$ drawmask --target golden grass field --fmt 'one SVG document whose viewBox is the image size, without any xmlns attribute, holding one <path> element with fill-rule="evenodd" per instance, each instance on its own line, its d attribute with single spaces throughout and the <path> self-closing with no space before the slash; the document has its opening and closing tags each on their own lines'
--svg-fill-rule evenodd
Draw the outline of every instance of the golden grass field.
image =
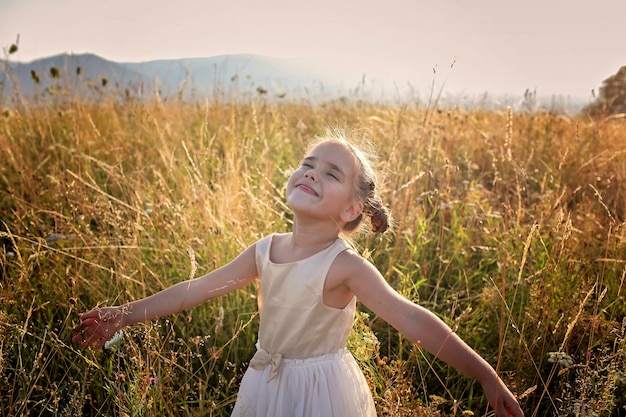
<svg viewBox="0 0 626 417">
<path fill-rule="evenodd" d="M 433 310 L 494 366 L 518 396 L 527 416 L 626 416 L 626 119 L 530 112 L 441 109 L 416 105 L 378 105 L 348 100 L 313 104 L 291 102 L 273 103 L 260 96 L 246 102 L 188 104 L 174 100 L 104 100 L 96 104 L 72 100 L 7 108 L 0 117 L 0 305 L 0 416 L 228 416 L 256 339 L 256 288 L 251 286 L 177 315 L 128 328 L 121 344 L 107 351 L 84 350 L 70 342 L 78 311 L 140 298 L 224 264 L 244 248 L 269 232 L 290 230 L 290 214 L 284 203 L 283 189 L 291 169 L 299 162 L 308 140 L 335 125 L 358 129 L 375 143 L 387 174 L 382 197 L 391 208 L 395 223 L 394 232 L 381 236 L 360 236 L 354 242 L 401 294 Z M 491 416 L 479 385 L 421 351 L 362 306 L 349 344 L 368 378 L 380 416 Z"/>
</svg>

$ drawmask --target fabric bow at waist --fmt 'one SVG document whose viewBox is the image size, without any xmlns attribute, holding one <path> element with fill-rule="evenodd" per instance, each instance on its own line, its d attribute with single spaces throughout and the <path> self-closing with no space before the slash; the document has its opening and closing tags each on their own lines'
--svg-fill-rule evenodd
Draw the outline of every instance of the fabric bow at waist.
<svg viewBox="0 0 626 417">
<path fill-rule="evenodd" d="M 267 366 L 271 366 L 270 372 L 268 376 L 267 381 L 268 382 L 275 378 L 278 374 L 282 360 L 282 354 L 278 353 L 272 355 L 267 351 L 259 347 L 258 346 L 257 351 L 251 360 L 249 366 L 254 369 L 260 371 L 265 370 Z"/>
</svg>

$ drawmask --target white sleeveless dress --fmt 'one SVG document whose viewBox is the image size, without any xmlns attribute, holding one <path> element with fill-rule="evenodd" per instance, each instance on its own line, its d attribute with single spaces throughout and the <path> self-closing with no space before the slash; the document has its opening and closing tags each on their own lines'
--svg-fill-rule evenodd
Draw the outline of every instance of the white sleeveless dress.
<svg viewBox="0 0 626 417">
<path fill-rule="evenodd" d="M 257 346 L 257 350 L 243 378 L 232 415 L 236 417 L 376 417 L 376 412 L 372 396 L 363 374 L 355 360 L 346 348 L 347 339 L 353 324 L 356 304 L 355 296 L 343 310 L 329 307 L 323 303 L 323 287 L 328 270 L 337 255 L 350 247 L 345 241 L 338 239 L 329 247 L 308 258 L 292 263 L 276 264 L 269 259 L 272 235 L 257 241 L 256 246 L 256 261 L 261 283 L 259 300 L 260 324 Z"/>
</svg>

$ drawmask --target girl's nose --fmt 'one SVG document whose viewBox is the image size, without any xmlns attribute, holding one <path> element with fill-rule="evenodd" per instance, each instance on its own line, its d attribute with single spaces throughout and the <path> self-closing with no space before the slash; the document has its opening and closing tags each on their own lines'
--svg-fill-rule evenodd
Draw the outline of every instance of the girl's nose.
<svg viewBox="0 0 626 417">
<path fill-rule="evenodd" d="M 305 172 L 304 176 L 307 178 L 311 179 L 312 181 L 316 182 L 318 178 L 314 170 L 313 169 L 309 169 L 309 170 Z"/>
</svg>

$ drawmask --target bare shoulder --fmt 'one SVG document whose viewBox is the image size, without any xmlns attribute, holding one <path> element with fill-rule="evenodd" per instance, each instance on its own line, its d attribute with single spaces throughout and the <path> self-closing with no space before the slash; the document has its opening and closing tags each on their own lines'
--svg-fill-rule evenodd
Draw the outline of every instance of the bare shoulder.
<svg viewBox="0 0 626 417">
<path fill-rule="evenodd" d="M 275 233 L 270 236 L 266 236 L 271 239 L 271 246 L 276 249 L 281 250 L 283 250 L 290 235 L 290 233 Z"/>
<path fill-rule="evenodd" d="M 352 250 L 342 252 L 337 258 L 337 262 L 332 266 L 336 268 L 335 275 L 337 278 L 341 277 L 341 283 L 347 288 L 366 306 L 389 322 L 393 325 L 399 322 L 397 316 L 404 311 L 402 308 L 412 304 L 392 288 L 372 262 L 371 262 Z"/>
<path fill-rule="evenodd" d="M 377 268 L 368 260 L 359 254 L 353 249 L 349 249 L 340 253 L 336 258 L 328 274 L 333 276 L 336 283 L 344 285 L 356 292 L 354 287 L 372 281 L 384 280 Z"/>
<path fill-rule="evenodd" d="M 355 295 L 359 298 L 354 282 L 355 277 L 375 276 L 375 269 L 372 265 L 352 249 L 348 249 L 337 255 L 332 264 L 327 274 L 324 285 L 324 303 L 328 306 L 339 308 L 343 308 Z M 365 282 L 369 278 L 363 278 Z"/>
</svg>

